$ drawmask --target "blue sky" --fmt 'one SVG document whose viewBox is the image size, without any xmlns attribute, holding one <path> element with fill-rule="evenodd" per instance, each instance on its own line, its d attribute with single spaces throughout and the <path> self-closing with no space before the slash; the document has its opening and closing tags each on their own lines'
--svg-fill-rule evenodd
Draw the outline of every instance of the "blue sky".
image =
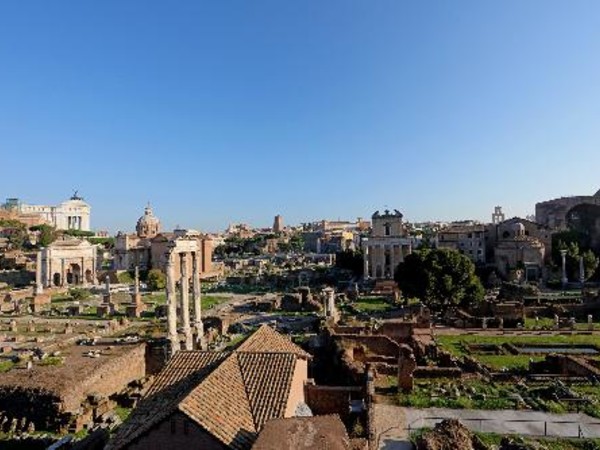
<svg viewBox="0 0 600 450">
<path fill-rule="evenodd" d="M 594 193 L 600 186 L 600 1 L 486 1 L 275 1 L 76 1 L 17 1 L 0 3 L 0 197 L 18 196 L 29 203 L 58 203 L 77 189 L 92 205 L 93 228 L 130 231 L 149 200 L 168 229 L 176 225 L 216 231 L 237 220 L 264 227 L 279 212 L 288 224 L 326 218 L 364 217 L 385 206 L 400 209 L 408 220 L 489 219 L 494 205 L 503 205 L 509 216 L 533 213 L 535 202 L 564 195 Z"/>
</svg>

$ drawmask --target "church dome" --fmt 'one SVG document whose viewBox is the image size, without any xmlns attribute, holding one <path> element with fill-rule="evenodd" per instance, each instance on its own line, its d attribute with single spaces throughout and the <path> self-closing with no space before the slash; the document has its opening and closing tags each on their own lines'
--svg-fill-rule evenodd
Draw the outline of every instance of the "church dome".
<svg viewBox="0 0 600 450">
<path fill-rule="evenodd" d="M 142 238 L 151 238 L 155 236 L 159 233 L 160 229 L 160 222 L 158 218 L 154 216 L 152 208 L 149 206 L 147 206 L 144 211 L 144 215 L 138 219 L 136 227 L 137 235 Z"/>
</svg>

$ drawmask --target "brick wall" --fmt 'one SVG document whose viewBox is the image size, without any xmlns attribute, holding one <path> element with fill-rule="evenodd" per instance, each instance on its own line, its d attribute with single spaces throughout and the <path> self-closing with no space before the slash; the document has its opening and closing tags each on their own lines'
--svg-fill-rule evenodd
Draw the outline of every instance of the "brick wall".
<svg viewBox="0 0 600 450">
<path fill-rule="evenodd" d="M 386 336 L 372 335 L 334 335 L 334 339 L 339 341 L 344 348 L 350 349 L 357 346 L 364 346 L 368 353 L 375 355 L 386 356 L 396 358 L 399 356 L 399 345 L 395 342 Z"/>
<path fill-rule="evenodd" d="M 306 402 L 311 409 L 314 415 L 339 414 L 343 421 L 349 417 L 349 403 L 350 399 L 358 399 L 364 397 L 364 393 L 362 388 L 354 386 L 319 386 L 308 383 L 305 386 L 305 392 Z"/>
<path fill-rule="evenodd" d="M 81 403 L 91 393 L 106 397 L 119 392 L 125 388 L 131 382 L 143 378 L 146 374 L 146 364 L 145 362 L 146 344 L 139 344 L 134 346 L 128 351 L 106 363 L 91 375 L 72 388 L 68 395 L 63 397 L 63 407 L 65 411 L 77 413 Z"/>
<path fill-rule="evenodd" d="M 227 450 L 227 447 L 184 415 L 180 413 L 174 413 L 128 446 L 126 450 L 140 450 L 191 449 L 214 450 Z"/>
</svg>

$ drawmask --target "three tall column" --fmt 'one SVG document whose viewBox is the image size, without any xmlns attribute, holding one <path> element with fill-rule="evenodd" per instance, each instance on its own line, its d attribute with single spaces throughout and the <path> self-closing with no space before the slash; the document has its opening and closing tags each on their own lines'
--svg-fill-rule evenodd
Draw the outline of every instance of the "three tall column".
<svg viewBox="0 0 600 450">
<path fill-rule="evenodd" d="M 196 337 L 196 348 L 202 348 L 204 332 L 201 315 L 201 287 L 200 283 L 198 257 L 197 252 L 171 252 L 168 256 L 166 270 L 167 274 L 168 338 L 171 344 L 172 354 L 181 349 L 177 329 L 177 320 L 179 316 L 181 323 L 181 330 L 185 338 L 184 350 L 192 350 L 194 346 L 194 333 Z M 190 322 L 190 315 L 188 257 L 191 253 L 192 259 L 192 287 L 194 318 L 193 331 Z M 175 268 L 174 263 L 180 263 L 180 292 L 179 315 L 178 313 L 178 297 L 175 282 Z"/>
</svg>

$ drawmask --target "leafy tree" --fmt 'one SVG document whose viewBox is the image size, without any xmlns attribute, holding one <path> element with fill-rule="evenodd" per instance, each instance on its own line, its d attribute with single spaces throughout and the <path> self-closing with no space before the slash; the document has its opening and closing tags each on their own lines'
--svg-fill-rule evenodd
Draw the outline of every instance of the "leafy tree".
<svg viewBox="0 0 600 450">
<path fill-rule="evenodd" d="M 432 308 L 441 308 L 452 305 L 460 305 L 464 306 L 479 302 L 483 299 L 484 290 L 480 280 L 475 273 L 475 266 L 469 258 L 454 250 L 446 249 L 422 249 L 414 252 L 406 257 L 404 262 L 396 268 L 395 278 L 405 297 L 417 297 Z"/>
<path fill-rule="evenodd" d="M 161 270 L 157 269 L 153 269 L 148 272 L 147 278 L 147 282 L 149 289 L 153 290 L 153 291 L 165 289 L 166 285 L 166 276 Z"/>
<path fill-rule="evenodd" d="M 36 226 L 30 228 L 31 231 L 39 231 L 38 242 L 39 247 L 46 247 L 56 240 L 57 236 L 57 233 L 55 228 L 49 225 L 45 224 L 40 225 Z"/>
<path fill-rule="evenodd" d="M 363 275 L 364 267 L 364 258 L 362 252 L 358 251 L 346 250 L 348 251 L 338 252 L 336 255 L 336 266 L 343 269 L 351 270 L 355 276 L 360 277 Z"/>
<path fill-rule="evenodd" d="M 561 250 L 566 250 L 566 265 L 567 277 L 572 281 L 579 280 L 580 274 L 580 257 L 583 257 L 585 279 L 587 280 L 595 274 L 599 265 L 599 260 L 591 249 L 584 250 L 578 241 L 569 237 L 573 235 L 573 232 L 567 232 L 565 233 L 557 233 L 559 236 L 556 243 L 553 247 L 553 261 L 558 267 L 562 267 L 562 259 Z M 566 238 L 564 241 L 560 237 Z"/>
</svg>

